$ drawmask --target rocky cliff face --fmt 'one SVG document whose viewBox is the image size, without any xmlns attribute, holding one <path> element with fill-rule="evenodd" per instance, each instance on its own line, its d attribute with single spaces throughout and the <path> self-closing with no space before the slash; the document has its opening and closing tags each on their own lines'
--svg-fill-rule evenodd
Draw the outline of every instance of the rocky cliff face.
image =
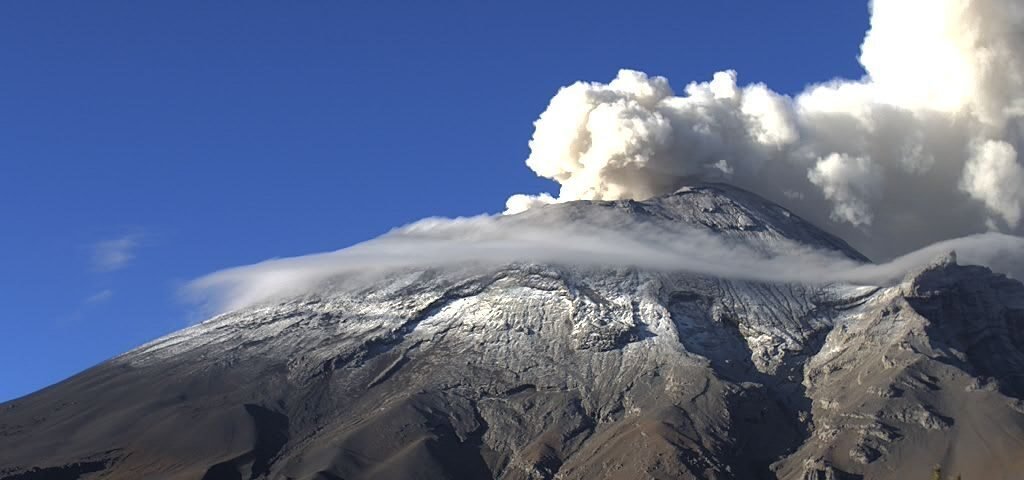
<svg viewBox="0 0 1024 480">
<path fill-rule="evenodd" d="M 226 314 L 136 349 L 36 394 L 0 406 L 0 479 L 63 478 L 347 479 L 370 478 L 499 478 L 506 479 L 677 478 L 714 479 L 923 478 L 936 463 L 970 478 L 1021 478 L 1024 469 L 1024 285 L 979 267 L 959 266 L 952 255 L 890 287 L 743 282 L 678 273 L 529 264 L 394 272 L 371 282 L 338 281 L 308 295 Z M 506 221 L 645 222 L 683 222 L 766 252 L 781 242 L 794 242 L 862 260 L 851 247 L 750 193 L 719 185 L 702 185 L 646 202 L 576 202 L 533 210 Z"/>
</svg>

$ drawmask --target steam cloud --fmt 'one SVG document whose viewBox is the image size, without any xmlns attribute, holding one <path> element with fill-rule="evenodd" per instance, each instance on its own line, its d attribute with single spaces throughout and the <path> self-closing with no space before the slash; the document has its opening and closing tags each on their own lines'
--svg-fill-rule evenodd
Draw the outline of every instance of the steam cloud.
<svg viewBox="0 0 1024 480">
<path fill-rule="evenodd" d="M 870 256 L 886 259 L 939 240 L 986 231 L 1020 232 L 1024 199 L 1024 174 L 1019 153 L 1024 146 L 1024 4 L 1017 0 L 874 0 L 871 5 L 871 26 L 862 44 L 860 60 L 868 75 L 859 80 L 837 80 L 810 86 L 794 97 L 780 95 L 762 84 L 739 86 L 736 71 L 716 72 L 710 81 L 686 85 L 683 95 L 676 95 L 665 78 L 624 69 L 608 84 L 579 82 L 559 90 L 536 122 L 527 163 L 537 174 L 560 183 L 559 197 L 515 195 L 507 201 L 507 213 L 516 213 L 539 204 L 577 200 L 642 199 L 671 192 L 693 179 L 717 179 L 754 191 L 833 231 Z"/>
</svg>

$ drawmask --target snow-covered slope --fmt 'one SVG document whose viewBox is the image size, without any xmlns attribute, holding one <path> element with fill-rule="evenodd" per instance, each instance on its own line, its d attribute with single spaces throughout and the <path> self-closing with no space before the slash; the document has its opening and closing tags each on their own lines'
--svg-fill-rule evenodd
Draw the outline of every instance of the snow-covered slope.
<svg viewBox="0 0 1024 480">
<path fill-rule="evenodd" d="M 1024 418 L 1022 402 L 1024 286 L 979 267 L 962 267 L 948 257 L 891 288 L 739 281 L 667 271 L 530 264 L 402 270 L 361 282 L 341 281 L 293 299 L 234 311 L 145 345 L 41 392 L 0 406 L 0 478 L 75 478 L 294 478 L 588 478 L 900 478 L 927 474 L 935 463 L 965 474 L 965 478 L 1019 478 L 1024 470 Z M 781 244 L 795 243 L 862 260 L 850 246 L 755 195 L 725 185 L 697 185 L 645 202 L 578 202 L 547 206 L 501 220 L 526 226 L 555 222 L 667 225 L 684 223 L 760 251 L 771 252 Z"/>
</svg>

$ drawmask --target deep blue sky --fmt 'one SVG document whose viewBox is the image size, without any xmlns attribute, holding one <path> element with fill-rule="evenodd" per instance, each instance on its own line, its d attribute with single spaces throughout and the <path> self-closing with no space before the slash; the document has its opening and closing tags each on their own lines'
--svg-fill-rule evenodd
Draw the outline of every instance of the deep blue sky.
<svg viewBox="0 0 1024 480">
<path fill-rule="evenodd" d="M 822 0 L 678 2 L 533 1 L 355 2 L 351 1 L 145 2 L 26 1 L 0 3 L 0 276 L 0 401 L 27 394 L 145 342 L 199 320 L 196 308 L 182 302 L 177 291 L 184 282 L 215 270 L 271 258 L 338 249 L 428 215 L 456 216 L 500 211 L 510 193 L 555 191 L 555 184 L 538 179 L 524 165 L 533 121 L 559 87 L 578 80 L 609 81 L 622 66 L 667 76 L 677 89 L 727 67 L 739 70 L 741 83 L 763 82 L 784 93 L 798 92 L 807 82 L 862 75 L 855 56 L 867 24 L 867 2 Z"/>
</svg>

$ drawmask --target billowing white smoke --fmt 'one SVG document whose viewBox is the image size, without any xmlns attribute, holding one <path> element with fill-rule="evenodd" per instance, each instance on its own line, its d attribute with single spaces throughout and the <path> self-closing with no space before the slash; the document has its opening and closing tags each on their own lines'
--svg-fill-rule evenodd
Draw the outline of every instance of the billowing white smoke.
<svg viewBox="0 0 1024 480">
<path fill-rule="evenodd" d="M 1024 173 L 1019 156 L 1024 144 L 1024 3 L 1019 0 L 875 0 L 872 4 L 871 28 L 863 42 L 860 60 L 868 75 L 857 81 L 838 80 L 811 86 L 794 98 L 781 95 L 760 84 L 739 86 L 735 71 L 717 72 L 711 81 L 686 85 L 683 95 L 677 96 L 664 78 L 624 69 L 608 84 L 578 82 L 559 91 L 536 122 L 527 165 L 539 175 L 561 183 L 559 197 L 516 195 L 507 200 L 507 213 L 516 213 L 537 204 L 584 199 L 641 199 L 667 193 L 694 179 L 726 181 L 754 191 L 841 235 L 871 256 L 889 257 L 941 239 L 988 230 L 1020 231 L 1024 194 Z"/>
</svg>

